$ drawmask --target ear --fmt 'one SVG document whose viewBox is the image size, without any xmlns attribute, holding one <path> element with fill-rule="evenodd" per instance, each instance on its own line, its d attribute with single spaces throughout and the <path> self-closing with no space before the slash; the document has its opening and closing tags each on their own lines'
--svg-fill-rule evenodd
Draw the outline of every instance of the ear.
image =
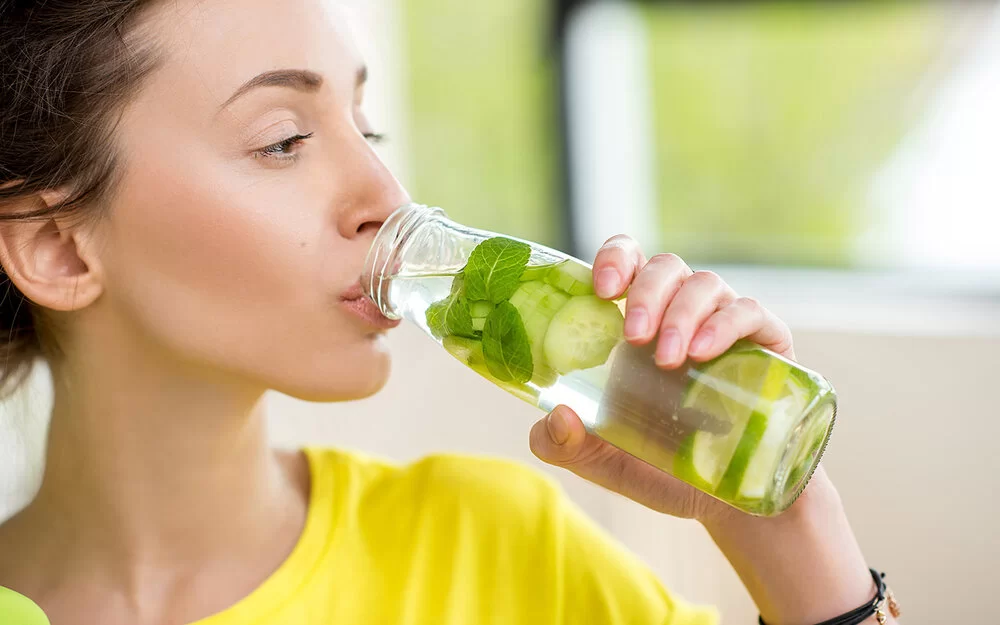
<svg viewBox="0 0 1000 625">
<path fill-rule="evenodd" d="M 50 218 L 0 222 L 0 263 L 15 286 L 32 302 L 47 309 L 59 311 L 81 310 L 96 301 L 103 291 L 97 256 L 93 253 L 93 235 L 89 229 L 62 219 L 58 215 Z M 65 194 L 57 192 L 44 192 L 17 202 L 9 208 L 13 214 L 38 210 L 53 206 L 65 199 Z"/>
</svg>

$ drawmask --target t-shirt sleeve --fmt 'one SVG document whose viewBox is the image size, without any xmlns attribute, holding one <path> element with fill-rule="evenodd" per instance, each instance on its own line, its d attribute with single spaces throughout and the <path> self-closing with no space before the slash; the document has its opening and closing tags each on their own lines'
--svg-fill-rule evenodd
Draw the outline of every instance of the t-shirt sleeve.
<svg viewBox="0 0 1000 625">
<path fill-rule="evenodd" d="M 691 605 L 668 591 L 650 569 L 591 520 L 555 486 L 551 486 L 549 529 L 556 561 L 557 588 L 562 599 L 563 623 L 570 625 L 596 623 L 612 625 L 718 625 L 720 620 L 716 609 Z"/>
</svg>

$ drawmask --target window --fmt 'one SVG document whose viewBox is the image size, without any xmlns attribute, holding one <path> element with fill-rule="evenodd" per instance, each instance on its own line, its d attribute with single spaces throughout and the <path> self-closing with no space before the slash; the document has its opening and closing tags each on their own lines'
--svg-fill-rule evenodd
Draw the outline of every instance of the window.
<svg viewBox="0 0 1000 625">
<path fill-rule="evenodd" d="M 464 0 L 401 0 L 405 39 L 403 61 L 408 67 L 408 131 L 410 147 L 409 169 L 411 190 L 419 201 L 444 207 L 452 217 L 472 225 L 564 247 L 558 222 L 559 204 L 556 163 L 558 135 L 555 126 L 553 66 L 546 52 L 549 6 L 540 0 L 506 0 L 479 2 Z"/>
<path fill-rule="evenodd" d="M 855 3 L 838 0 L 731 2 L 528 0 L 478 3 L 461 0 L 400 0 L 405 34 L 411 186 L 418 200 L 443 206 L 455 217 L 468 223 L 549 243 L 587 258 L 608 235 L 622 231 L 639 234 L 648 249 L 676 251 L 695 264 L 846 270 L 965 269 L 981 273 L 994 295 L 1000 270 L 1000 182 L 993 171 L 1000 155 L 1000 53 L 1000 11 L 996 2 L 876 0 Z"/>
</svg>

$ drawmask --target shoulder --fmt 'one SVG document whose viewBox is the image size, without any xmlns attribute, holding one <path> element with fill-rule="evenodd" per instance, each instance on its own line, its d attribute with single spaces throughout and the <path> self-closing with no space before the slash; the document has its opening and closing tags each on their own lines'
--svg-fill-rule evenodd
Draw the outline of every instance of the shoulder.
<svg viewBox="0 0 1000 625">
<path fill-rule="evenodd" d="M 396 520 L 430 515 L 440 520 L 453 519 L 457 516 L 476 523 L 485 530 L 488 526 L 520 527 L 525 530 L 539 529 L 557 515 L 563 500 L 562 492 L 555 482 L 527 465 L 501 458 L 453 454 L 434 454 L 404 465 L 357 452 L 334 450 L 308 450 L 315 473 L 326 472 L 336 476 L 331 485 L 347 490 L 350 500 L 346 503 L 361 514 L 380 514 L 391 508 Z"/>
</svg>

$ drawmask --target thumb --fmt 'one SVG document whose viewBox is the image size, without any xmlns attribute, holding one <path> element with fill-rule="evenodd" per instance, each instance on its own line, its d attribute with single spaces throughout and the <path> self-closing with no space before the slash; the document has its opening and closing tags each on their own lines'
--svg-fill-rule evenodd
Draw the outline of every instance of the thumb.
<svg viewBox="0 0 1000 625">
<path fill-rule="evenodd" d="M 579 416 L 569 407 L 559 406 L 533 426 L 530 433 L 530 449 L 543 462 L 566 469 L 585 479 L 625 496 L 652 509 L 676 516 L 689 517 L 695 514 L 694 490 L 671 476 L 587 432 Z"/>
<path fill-rule="evenodd" d="M 559 406 L 532 427 L 529 440 L 532 452 L 545 463 L 568 468 L 579 464 L 590 455 L 591 450 L 587 449 L 590 437 L 578 415 L 571 409 L 565 406 Z"/>
</svg>

